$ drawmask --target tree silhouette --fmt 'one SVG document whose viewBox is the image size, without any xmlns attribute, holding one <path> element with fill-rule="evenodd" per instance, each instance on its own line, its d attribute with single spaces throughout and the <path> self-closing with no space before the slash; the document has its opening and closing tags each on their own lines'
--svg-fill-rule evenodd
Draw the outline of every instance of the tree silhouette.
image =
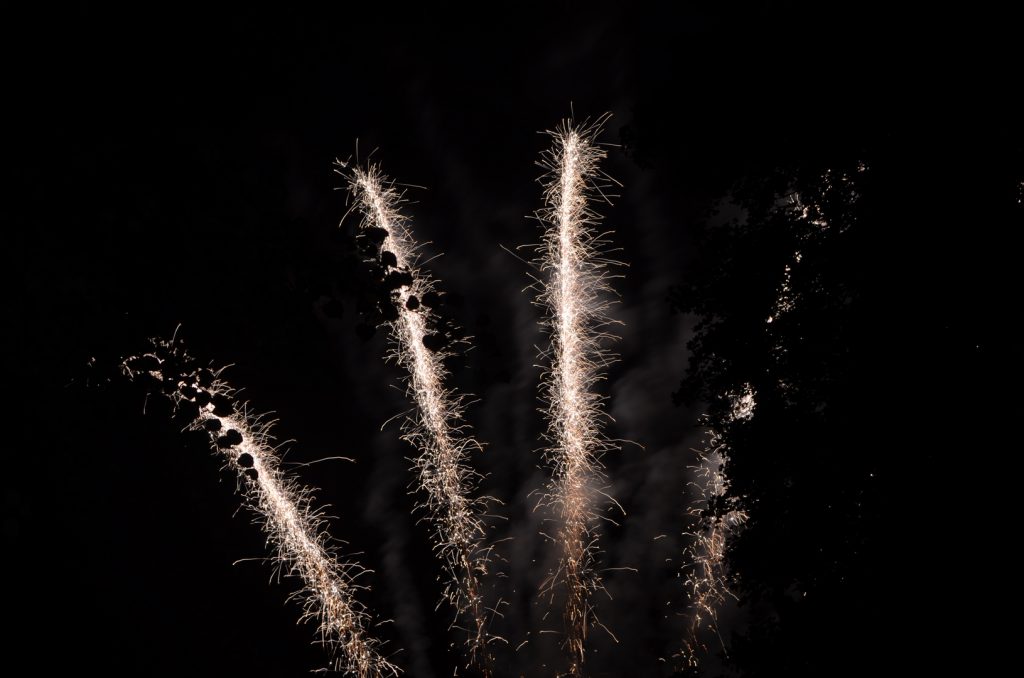
<svg viewBox="0 0 1024 678">
<path fill-rule="evenodd" d="M 987 439 L 995 432 L 983 426 L 987 397 L 1005 390 L 999 371 L 1010 299 L 1009 261 L 999 249 L 1000 233 L 1020 226 L 1020 137 L 999 125 L 982 133 L 959 132 L 942 140 L 909 128 L 901 137 L 832 138 L 841 161 L 794 153 L 795 162 L 741 176 L 728 197 L 741 216 L 706 221 L 695 261 L 671 298 L 674 309 L 698 317 L 688 373 L 675 397 L 681 402 L 706 401 L 705 424 L 717 433 L 728 450 L 729 492 L 749 512 L 749 520 L 731 540 L 727 560 L 747 619 L 734 629 L 731 662 L 744 676 L 842 675 L 898 665 L 910 670 L 964 668 L 980 661 L 976 648 L 989 632 L 971 589 L 993 564 L 981 543 L 995 535 L 963 509 L 973 492 L 962 476 L 989 455 Z M 737 396 L 754 394 L 753 416 L 736 416 Z M 708 514 L 729 510 L 721 501 Z M 968 573 L 962 563 L 980 558 Z"/>
</svg>

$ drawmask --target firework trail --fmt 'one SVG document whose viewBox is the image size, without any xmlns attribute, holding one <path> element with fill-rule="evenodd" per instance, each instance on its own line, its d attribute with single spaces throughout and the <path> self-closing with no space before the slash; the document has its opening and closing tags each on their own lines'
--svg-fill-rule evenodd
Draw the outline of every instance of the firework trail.
<svg viewBox="0 0 1024 678">
<path fill-rule="evenodd" d="M 607 155 L 595 142 L 608 115 L 591 124 L 578 126 L 567 120 L 552 134 L 553 146 L 543 154 L 539 164 L 548 171 L 543 178 L 545 207 L 537 214 L 545 228 L 538 260 L 537 302 L 546 312 L 544 323 L 550 334 L 550 344 L 541 357 L 550 361 L 541 385 L 547 420 L 545 461 L 553 473 L 542 502 L 557 511 L 560 524 L 556 541 L 561 550 L 558 566 L 544 585 L 552 593 L 563 582 L 566 587 L 564 618 L 571 675 L 581 674 L 588 626 L 597 623 L 589 596 L 602 585 L 594 567 L 596 548 L 596 525 L 604 481 L 601 455 L 613 447 L 601 432 L 603 398 L 594 388 L 613 357 L 601 347 L 607 334 L 610 285 L 609 265 L 616 263 L 602 255 L 608 241 L 595 228 L 601 217 L 589 206 L 592 196 L 605 197 L 596 181 L 609 179 L 598 171 L 598 162 Z"/>
<path fill-rule="evenodd" d="M 697 478 L 689 484 L 695 488 L 699 497 L 687 512 L 698 522 L 698 528 L 688 534 L 692 541 L 685 551 L 684 584 L 689 600 L 689 620 L 680 656 L 688 667 L 697 667 L 708 646 L 701 639 L 703 629 L 708 628 L 717 636 L 724 651 L 725 644 L 718 631 L 718 610 L 728 597 L 736 598 L 729 588 L 725 559 L 728 538 L 746 522 L 747 514 L 737 506 L 735 501 L 727 498 L 728 480 L 725 474 L 727 450 L 717 433 L 711 432 L 705 451 L 700 452 L 699 464 L 694 469 Z M 720 505 L 724 500 L 726 504 L 724 510 Z"/>
<path fill-rule="evenodd" d="M 399 670 L 379 653 L 380 643 L 366 632 L 372 616 L 355 597 L 357 591 L 366 587 L 357 583 L 358 578 L 368 572 L 355 563 L 340 561 L 323 528 L 324 516 L 312 506 L 312 490 L 284 475 L 270 433 L 270 423 L 253 416 L 235 403 L 236 392 L 220 379 L 220 370 L 196 369 L 193 360 L 173 342 L 153 340 L 153 352 L 126 359 L 121 368 L 129 378 L 148 377 L 159 383 L 159 389 L 181 409 L 187 409 L 193 418 L 189 428 L 207 432 L 216 451 L 238 475 L 240 489 L 246 504 L 259 515 L 269 542 L 275 546 L 277 564 L 286 575 L 300 577 L 305 589 L 293 595 L 303 599 L 303 619 L 318 619 L 321 642 L 338 651 L 335 668 L 359 678 L 375 678 L 399 675 Z"/>
<path fill-rule="evenodd" d="M 447 338 L 432 328 L 434 319 L 431 307 L 437 305 L 437 293 L 428 274 L 418 268 L 418 247 L 398 206 L 403 202 L 402 194 L 377 166 L 350 169 L 339 163 L 354 201 L 353 206 L 362 216 L 361 229 L 381 244 L 382 282 L 398 315 L 389 320 L 393 348 L 389 356 L 407 371 L 407 393 L 416 406 L 416 416 L 405 418 L 402 437 L 421 453 L 414 461 L 419 487 L 426 493 L 426 508 L 433 524 L 437 551 L 449 574 L 444 596 L 454 607 L 458 617 L 465 617 L 469 625 L 467 643 L 471 663 L 489 676 L 492 663 L 487 644 L 493 637 L 487 631 L 487 616 L 481 592 L 481 578 L 487 571 L 489 551 L 482 546 L 485 530 L 481 515 L 489 497 L 473 499 L 480 476 L 467 465 L 468 453 L 482 449 L 462 419 L 463 398 L 444 385 L 448 373 L 442 361 L 451 353 L 445 349 Z"/>
</svg>

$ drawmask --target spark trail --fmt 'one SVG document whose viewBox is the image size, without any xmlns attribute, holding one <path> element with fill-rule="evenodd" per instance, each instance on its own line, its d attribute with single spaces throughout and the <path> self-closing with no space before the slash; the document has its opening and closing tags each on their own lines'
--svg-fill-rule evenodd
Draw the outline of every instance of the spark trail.
<svg viewBox="0 0 1024 678">
<path fill-rule="evenodd" d="M 727 496 L 728 482 L 725 472 L 727 449 L 720 437 L 712 431 L 705 450 L 700 452 L 699 465 L 694 468 L 696 480 L 690 482 L 699 496 L 689 510 L 690 516 L 698 521 L 698 528 L 688 534 L 692 541 L 685 551 L 686 563 L 683 569 L 684 583 L 689 601 L 689 619 L 680 656 L 688 667 L 696 668 L 707 651 L 707 645 L 701 638 L 703 629 L 707 628 L 717 636 L 724 651 L 726 645 L 718 630 L 718 611 L 728 597 L 736 598 L 730 589 L 725 562 L 726 548 L 729 537 L 746 523 L 747 515 L 735 500 Z M 725 501 L 726 510 L 714 510 L 715 503 Z"/>
<path fill-rule="evenodd" d="M 550 575 L 543 588 L 552 593 L 563 582 L 566 588 L 563 614 L 571 675 L 581 675 L 585 656 L 587 627 L 597 623 L 589 595 L 602 587 L 594 568 L 597 536 L 595 531 L 605 479 L 600 458 L 612 445 L 601 433 L 603 397 L 595 389 L 595 384 L 604 378 L 603 370 L 613 359 L 601 344 L 612 336 L 605 331 L 612 322 L 607 315 L 611 291 L 609 265 L 614 263 L 603 254 L 608 242 L 595 228 L 601 218 L 589 205 L 594 195 L 606 199 L 597 181 L 609 179 L 598 171 L 598 162 L 607 155 L 595 142 L 608 115 L 591 124 L 578 126 L 568 120 L 552 133 L 553 146 L 543 154 L 539 164 L 548 171 L 543 178 L 545 207 L 537 214 L 545 228 L 538 260 L 537 303 L 547 311 L 544 323 L 550 334 L 550 344 L 540 357 L 550 362 L 541 384 L 547 419 L 545 461 L 553 473 L 542 502 L 557 511 L 560 524 L 556 541 L 561 551 L 557 568 Z"/>
<path fill-rule="evenodd" d="M 431 330 L 432 312 L 426 302 L 436 295 L 430 275 L 418 268 L 418 247 L 398 206 L 403 202 L 401 191 L 374 166 L 350 169 L 340 163 L 339 171 L 346 175 L 354 206 L 362 215 L 361 229 L 376 230 L 382 237 L 381 256 L 388 259 L 384 283 L 392 288 L 391 301 L 397 311 L 397 319 L 389 321 L 392 343 L 391 357 L 407 371 L 407 394 L 416 405 L 416 416 L 405 418 L 402 437 L 421 453 L 414 461 L 418 484 L 428 497 L 425 505 L 433 526 L 436 549 L 449 575 L 444 594 L 460 618 L 464 616 L 469 626 L 466 642 L 472 664 L 489 676 L 493 666 L 488 646 L 487 616 L 481 589 L 481 577 L 487 573 L 489 551 L 482 546 L 485 530 L 481 515 L 488 498 L 474 498 L 480 476 L 466 464 L 469 452 L 482 449 L 463 420 L 463 397 L 444 385 L 448 374 L 442 360 L 450 354 L 443 346 L 443 336 Z"/>
<path fill-rule="evenodd" d="M 124 360 L 122 370 L 131 379 L 144 375 L 156 381 L 160 389 L 179 409 L 188 408 L 192 417 L 191 430 L 206 430 L 216 451 L 236 473 L 245 504 L 259 516 L 270 543 L 275 547 L 277 565 L 286 575 L 300 577 L 305 589 L 293 595 L 303 600 L 303 619 L 318 619 L 321 642 L 338 651 L 334 667 L 358 678 L 376 678 L 399 675 L 399 670 L 380 654 L 380 642 L 367 632 L 372 616 L 356 598 L 356 592 L 367 587 L 356 582 L 367 571 L 355 563 L 339 560 L 336 549 L 329 544 L 322 513 L 312 507 L 312 490 L 283 474 L 270 432 L 271 424 L 251 415 L 236 403 L 237 392 L 220 378 L 220 370 L 198 369 L 181 347 L 171 342 L 153 340 L 153 352 Z"/>
</svg>

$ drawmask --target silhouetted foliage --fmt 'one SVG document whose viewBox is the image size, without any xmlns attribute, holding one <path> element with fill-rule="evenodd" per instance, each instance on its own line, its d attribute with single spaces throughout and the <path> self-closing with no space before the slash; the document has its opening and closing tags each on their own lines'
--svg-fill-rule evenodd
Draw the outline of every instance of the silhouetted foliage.
<svg viewBox="0 0 1024 678">
<path fill-rule="evenodd" d="M 699 255 L 671 297 L 674 309 L 697 317 L 688 373 L 675 399 L 708 404 L 704 421 L 728 445 L 729 496 L 739 499 L 751 517 L 729 546 L 727 558 L 747 621 L 733 632 L 730 662 L 745 676 L 817 676 L 864 672 L 895 653 L 909 666 L 961 665 L 934 650 L 971 639 L 978 644 L 977 608 L 954 561 L 976 558 L 976 546 L 963 541 L 985 531 L 958 507 L 969 490 L 961 481 L 967 455 L 988 453 L 975 424 L 984 419 L 981 395 L 1000 390 L 996 364 L 1009 306 L 1009 261 L 998 247 L 1000 232 L 1021 224 L 1020 206 L 1011 196 L 1021 177 L 1020 139 L 1003 126 L 974 137 L 937 140 L 909 129 L 901 142 L 848 144 L 845 162 L 817 162 L 808 154 L 799 162 L 741 178 L 728 197 L 743 213 L 721 224 L 711 218 L 703 229 Z M 735 416 L 736 397 L 754 394 L 753 416 Z"/>
<path fill-rule="evenodd" d="M 234 429 L 229 429 L 222 435 L 218 437 L 216 442 L 219 447 L 226 448 L 235 446 L 241 443 L 243 439 L 240 433 Z"/>
<path fill-rule="evenodd" d="M 387 289 L 392 290 L 397 290 L 405 286 L 412 286 L 413 278 L 411 273 L 407 271 L 393 270 L 386 275 L 384 282 Z"/>
<path fill-rule="evenodd" d="M 234 404 L 231 398 L 223 394 L 213 395 L 212 401 L 214 408 L 213 413 L 219 416 L 228 416 L 234 413 Z"/>
<path fill-rule="evenodd" d="M 422 343 L 429 351 L 436 352 L 442 350 L 447 343 L 442 335 L 436 334 L 428 334 L 423 336 Z"/>
</svg>

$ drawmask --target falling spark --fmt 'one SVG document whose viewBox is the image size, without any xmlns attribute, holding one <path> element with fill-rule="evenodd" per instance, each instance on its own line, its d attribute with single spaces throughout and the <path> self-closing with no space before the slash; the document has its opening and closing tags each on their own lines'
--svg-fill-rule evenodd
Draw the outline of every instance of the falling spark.
<svg viewBox="0 0 1024 678">
<path fill-rule="evenodd" d="M 403 202 L 401 191 L 375 167 L 349 169 L 341 162 L 339 170 L 347 177 L 354 205 L 362 215 L 361 229 L 377 229 L 383 237 L 381 250 L 386 269 L 385 284 L 393 280 L 392 302 L 397 310 L 397 318 L 389 322 L 392 342 L 391 357 L 407 371 L 407 393 L 416 405 L 416 415 L 405 420 L 402 437 L 421 453 L 414 461 L 418 483 L 427 498 L 425 506 L 432 521 L 438 553 L 449 574 L 444 594 L 457 613 L 471 624 L 466 641 L 471 663 L 488 676 L 493 662 L 486 644 L 496 638 L 489 634 L 487 613 L 481 592 L 481 577 L 487 573 L 489 553 L 482 545 L 485 532 L 481 514 L 490 497 L 473 498 L 480 476 L 466 464 L 469 453 L 483 448 L 471 435 L 463 418 L 464 398 L 444 385 L 448 374 L 443 362 L 451 353 L 445 346 L 446 338 L 437 330 L 434 315 L 426 301 L 437 294 L 430 276 L 419 268 L 418 247 L 398 206 Z"/>
<path fill-rule="evenodd" d="M 707 648 L 701 639 L 701 630 L 706 627 L 715 633 L 724 651 L 725 645 L 718 628 L 718 611 L 727 598 L 735 596 L 730 589 L 725 559 L 728 540 L 747 520 L 748 516 L 735 497 L 727 497 L 729 483 L 726 473 L 729 450 L 719 434 L 710 429 L 705 450 L 699 452 L 699 465 L 694 467 L 696 479 L 689 484 L 696 489 L 698 497 L 688 511 L 700 527 L 689 535 L 692 540 L 686 551 L 685 584 L 690 602 L 690 619 L 681 655 L 689 667 L 697 667 Z M 732 405 L 726 419 L 729 423 L 750 421 L 755 415 L 757 405 L 755 389 L 747 382 L 738 392 L 732 391 L 725 393 Z"/>
<path fill-rule="evenodd" d="M 708 628 L 716 635 L 724 651 L 725 645 L 718 628 L 718 611 L 727 598 L 736 598 L 730 589 L 725 557 L 729 537 L 747 521 L 747 515 L 734 500 L 725 499 L 728 488 L 728 481 L 725 471 L 727 460 L 727 449 L 719 436 L 712 431 L 706 449 L 700 453 L 699 464 L 694 468 L 696 479 L 689 484 L 697 490 L 698 498 L 691 506 L 688 512 L 698 523 L 698 528 L 689 534 L 691 541 L 685 552 L 684 582 L 689 600 L 689 621 L 680 655 L 688 667 L 697 667 L 708 648 L 701 638 L 703 629 Z M 753 417 L 755 405 L 753 392 L 749 388 L 733 398 L 733 407 L 730 416 L 733 420 L 748 420 Z M 716 503 L 727 501 L 728 511 L 716 510 Z"/>
<path fill-rule="evenodd" d="M 556 541 L 561 551 L 558 564 L 545 583 L 545 590 L 553 593 L 563 582 L 566 588 L 563 616 L 566 631 L 565 645 L 570 657 L 570 675 L 581 675 L 584 659 L 587 628 L 597 623 L 589 595 L 602 586 L 594 567 L 597 548 L 596 523 L 600 519 L 598 494 L 603 496 L 604 475 L 600 457 L 613 446 L 601 433 L 603 397 L 595 389 L 612 357 L 601 345 L 611 337 L 605 330 L 612 322 L 607 315 L 611 290 L 608 266 L 615 263 L 605 257 L 606 236 L 595 229 L 601 218 L 590 206 L 592 196 L 605 197 L 596 181 L 608 179 L 598 171 L 598 162 L 607 155 L 595 142 L 608 115 L 591 124 L 578 126 L 568 120 L 552 133 L 553 146 L 543 154 L 539 164 L 548 171 L 543 179 L 545 208 L 537 215 L 545 228 L 538 260 L 537 303 L 546 310 L 544 323 L 550 334 L 550 344 L 540 356 L 549 363 L 543 378 L 542 393 L 548 421 L 544 459 L 553 474 L 541 503 L 553 507 L 560 521 Z"/>
<path fill-rule="evenodd" d="M 250 414 L 236 403 L 237 392 L 220 378 L 221 370 L 198 369 L 180 346 L 171 341 L 153 340 L 154 351 L 124 360 L 121 368 L 130 379 L 145 375 L 159 383 L 161 391 L 179 407 L 190 409 L 193 419 L 189 428 L 208 433 L 215 450 L 238 475 L 239 486 L 246 505 L 258 514 L 270 542 L 275 547 L 277 564 L 286 575 L 301 578 L 305 588 L 294 596 L 303 599 L 303 619 L 318 619 L 321 642 L 338 651 L 334 668 L 359 678 L 374 678 L 399 675 L 399 669 L 379 654 L 381 643 L 369 635 L 366 629 L 371 621 L 370 613 L 356 598 L 357 591 L 368 588 L 356 581 L 369 571 L 352 562 L 339 560 L 336 550 L 328 542 L 322 513 L 312 507 L 312 490 L 284 474 L 270 432 L 270 423 Z"/>
</svg>

